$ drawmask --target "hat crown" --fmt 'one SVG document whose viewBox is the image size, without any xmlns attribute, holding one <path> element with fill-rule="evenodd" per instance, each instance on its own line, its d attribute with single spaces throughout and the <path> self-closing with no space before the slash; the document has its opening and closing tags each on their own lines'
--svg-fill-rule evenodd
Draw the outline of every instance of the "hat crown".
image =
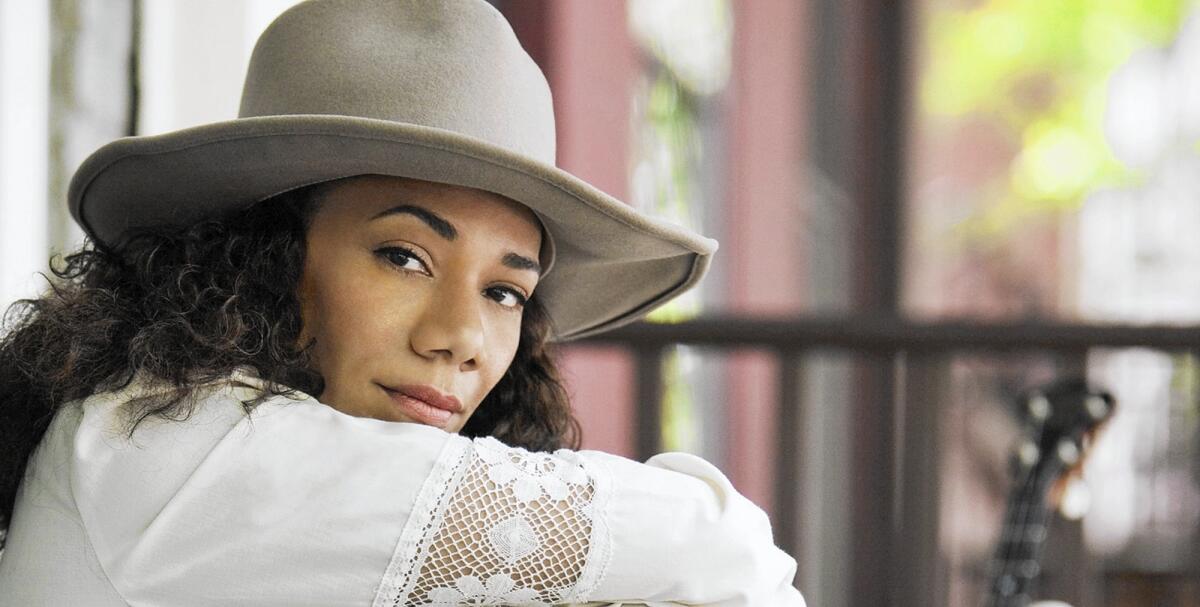
<svg viewBox="0 0 1200 607">
<path fill-rule="evenodd" d="M 555 129 L 551 93 L 544 75 L 519 43 L 508 22 L 484 0 L 310 0 L 285 11 L 262 33 L 251 56 L 238 118 L 312 114 L 341 115 L 428 126 L 470 136 L 552 165 L 555 161 Z"/>
</svg>

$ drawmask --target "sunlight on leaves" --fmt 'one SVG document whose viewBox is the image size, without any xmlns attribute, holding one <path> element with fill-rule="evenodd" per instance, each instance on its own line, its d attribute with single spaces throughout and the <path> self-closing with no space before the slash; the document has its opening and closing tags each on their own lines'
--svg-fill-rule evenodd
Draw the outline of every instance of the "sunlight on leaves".
<svg viewBox="0 0 1200 607">
<path fill-rule="evenodd" d="M 976 236 L 998 236 L 1013 227 L 1016 218 L 1075 209 L 1096 188 L 1129 182 L 1138 176 L 1115 158 L 1103 131 L 1109 78 L 1138 49 L 1167 46 L 1175 37 L 1185 14 L 1199 3 L 1192 0 L 1054 0 L 984 0 L 964 10 L 961 2 L 933 1 L 927 7 L 922 78 L 916 87 L 920 112 L 949 128 L 958 119 L 982 120 L 1010 134 L 1021 145 L 1011 159 L 1007 183 L 995 188 L 982 188 L 992 197 L 982 205 L 982 216 L 967 221 Z"/>
</svg>

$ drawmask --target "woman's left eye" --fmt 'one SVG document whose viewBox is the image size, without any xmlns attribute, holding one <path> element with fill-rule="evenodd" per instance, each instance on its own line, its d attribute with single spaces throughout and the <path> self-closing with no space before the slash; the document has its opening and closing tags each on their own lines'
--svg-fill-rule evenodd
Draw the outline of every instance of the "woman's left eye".
<svg viewBox="0 0 1200 607">
<path fill-rule="evenodd" d="M 492 287 L 486 291 L 496 302 L 505 307 L 517 309 L 522 308 L 527 302 L 527 298 L 516 290 L 506 287 Z"/>
</svg>

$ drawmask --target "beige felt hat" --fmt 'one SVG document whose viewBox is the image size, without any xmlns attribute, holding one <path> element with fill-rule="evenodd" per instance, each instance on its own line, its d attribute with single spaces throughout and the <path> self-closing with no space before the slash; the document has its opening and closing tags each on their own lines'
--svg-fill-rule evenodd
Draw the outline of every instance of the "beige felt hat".
<svg viewBox="0 0 1200 607">
<path fill-rule="evenodd" d="M 301 186 L 361 174 L 394 175 L 482 189 L 522 202 L 535 212 L 550 239 L 542 255 L 554 264 L 541 280 L 537 292 L 557 327 L 557 341 L 601 332 L 634 321 L 694 285 L 706 271 L 717 242 L 642 214 L 555 166 L 555 129 L 551 94 L 543 74 L 520 45 L 507 21 L 485 0 L 309 0 L 286 11 L 261 36 L 251 57 L 238 118 L 154 136 L 121 138 L 102 147 L 84 161 L 69 184 L 70 213 L 98 245 L 119 251 L 127 229 L 186 223 L 245 206 Z"/>
</svg>

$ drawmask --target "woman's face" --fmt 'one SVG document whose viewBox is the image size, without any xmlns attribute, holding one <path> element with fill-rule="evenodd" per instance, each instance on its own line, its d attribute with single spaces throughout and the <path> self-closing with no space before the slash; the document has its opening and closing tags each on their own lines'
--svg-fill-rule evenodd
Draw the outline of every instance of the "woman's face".
<svg viewBox="0 0 1200 607">
<path fill-rule="evenodd" d="M 320 401 L 352 416 L 423 423 L 457 433 L 512 362 L 519 342 L 524 301 L 532 295 L 540 276 L 537 261 L 542 238 L 539 224 L 530 210 L 501 196 L 468 188 L 385 176 L 362 176 L 334 182 L 325 190 L 307 233 L 307 255 L 299 287 L 303 327 L 301 345 L 314 338 L 313 365 L 326 381 Z"/>
</svg>

